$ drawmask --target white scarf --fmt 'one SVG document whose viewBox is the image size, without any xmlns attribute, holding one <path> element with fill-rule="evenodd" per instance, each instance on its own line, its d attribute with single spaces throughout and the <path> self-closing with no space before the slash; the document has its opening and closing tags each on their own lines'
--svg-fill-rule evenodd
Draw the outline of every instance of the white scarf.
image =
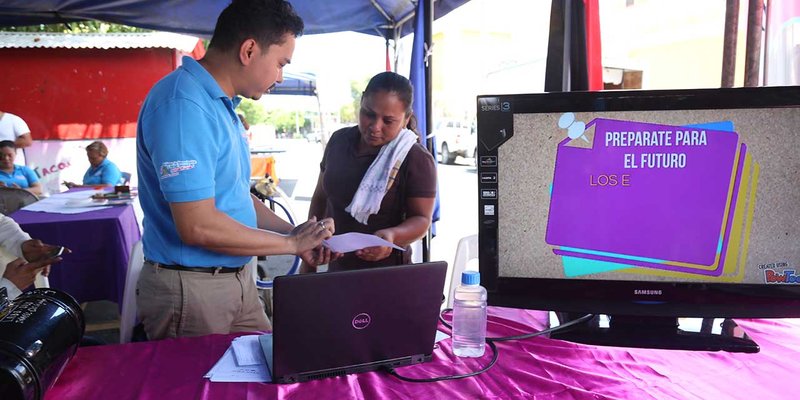
<svg viewBox="0 0 800 400">
<path fill-rule="evenodd" d="M 396 138 L 382 147 L 377 156 L 366 172 L 351 202 L 345 209 L 359 222 L 366 225 L 369 217 L 379 211 L 382 200 L 394 181 L 398 171 L 410 149 L 417 140 L 416 134 L 411 130 L 403 129 Z"/>
</svg>

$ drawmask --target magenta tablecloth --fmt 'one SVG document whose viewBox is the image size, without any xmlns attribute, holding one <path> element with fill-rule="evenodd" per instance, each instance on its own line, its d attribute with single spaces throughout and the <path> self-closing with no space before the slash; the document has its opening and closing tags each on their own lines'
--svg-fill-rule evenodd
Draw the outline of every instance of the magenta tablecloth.
<svg viewBox="0 0 800 400">
<path fill-rule="evenodd" d="M 40 212 L 18 211 L 10 215 L 30 236 L 46 243 L 62 245 L 71 249 L 72 253 L 64 256 L 62 262 L 53 266 L 49 278 L 50 286 L 64 291 L 75 297 L 78 302 L 108 300 L 121 304 L 126 276 L 129 255 L 133 245 L 141 236 L 138 224 L 132 206 L 126 205 L 77 214 L 60 214 Z"/>
<path fill-rule="evenodd" d="M 741 320 L 740 325 L 762 346 L 759 354 L 741 354 L 596 347 L 540 338 L 498 344 L 500 355 L 497 364 L 485 374 L 463 380 L 421 384 L 402 382 L 382 372 L 374 372 L 289 385 L 250 383 L 212 383 L 202 377 L 220 357 L 236 335 L 216 335 L 141 343 L 80 348 L 46 398 L 51 400 L 84 399 L 297 399 L 491 399 L 713 399 L 749 398 L 766 399 L 797 398 L 792 382 L 800 375 L 800 320 Z M 434 360 L 430 363 L 402 368 L 398 371 L 405 376 L 421 377 L 468 372 L 487 362 L 491 356 L 489 352 L 481 359 L 458 359 L 452 355 L 450 341 L 445 339 L 434 352 Z M 492 336 L 524 333 L 541 326 L 544 313 L 510 309 L 491 308 L 489 329 Z"/>
</svg>

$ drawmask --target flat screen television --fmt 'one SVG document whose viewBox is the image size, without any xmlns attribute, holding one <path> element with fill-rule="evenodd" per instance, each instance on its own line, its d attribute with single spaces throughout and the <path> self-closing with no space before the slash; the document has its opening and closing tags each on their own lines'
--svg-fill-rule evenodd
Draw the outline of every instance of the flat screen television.
<svg viewBox="0 0 800 400">
<path fill-rule="evenodd" d="M 487 288 L 489 304 L 570 313 L 590 313 L 610 316 L 564 332 L 562 339 L 607 345 L 758 352 L 758 346 L 745 339 L 686 332 L 677 328 L 678 318 L 772 318 L 800 316 L 800 87 L 746 88 L 651 91 L 576 92 L 483 96 L 477 98 L 479 213 L 479 255 L 482 284 Z"/>
</svg>

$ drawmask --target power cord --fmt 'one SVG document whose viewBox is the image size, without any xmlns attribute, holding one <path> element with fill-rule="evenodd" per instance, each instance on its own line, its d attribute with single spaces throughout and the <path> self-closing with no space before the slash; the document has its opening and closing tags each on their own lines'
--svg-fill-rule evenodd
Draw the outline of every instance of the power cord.
<svg viewBox="0 0 800 400">
<path fill-rule="evenodd" d="M 403 381 L 418 383 L 439 382 L 437 381 L 454 380 L 475 376 L 487 371 L 496 363 L 499 354 L 496 346 L 493 341 L 486 340 L 494 355 L 488 365 L 479 370 L 465 374 L 444 376 L 431 378 L 410 378 L 398 374 L 395 369 L 391 367 L 387 367 L 387 372 L 392 375 Z"/>
<path fill-rule="evenodd" d="M 477 371 L 464 374 L 443 376 L 431 378 L 410 378 L 398 374 L 394 368 L 386 367 L 388 373 L 403 381 L 419 383 L 437 382 L 440 381 L 461 379 L 478 375 L 488 371 L 491 367 L 495 365 L 499 355 L 495 342 L 499 342 L 526 339 L 550 333 L 567 328 L 586 321 L 594 317 L 593 313 L 586 315 L 557 326 L 540 331 L 519 335 L 500 337 L 487 337 L 486 341 L 493 353 L 492 358 L 488 365 Z M 452 311 L 452 308 L 448 308 L 441 311 L 439 315 L 440 322 L 446 327 L 452 331 L 452 327 L 443 317 L 444 314 Z"/>
</svg>

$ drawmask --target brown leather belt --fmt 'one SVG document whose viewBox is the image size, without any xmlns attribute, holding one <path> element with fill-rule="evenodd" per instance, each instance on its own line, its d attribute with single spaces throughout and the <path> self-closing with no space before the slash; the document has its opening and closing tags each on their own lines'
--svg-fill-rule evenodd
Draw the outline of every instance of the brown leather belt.
<svg viewBox="0 0 800 400">
<path fill-rule="evenodd" d="M 245 266 L 235 267 L 224 267 L 220 266 L 210 267 L 191 267 L 179 265 L 168 265 L 146 260 L 145 262 L 150 264 L 156 267 L 170 270 L 191 272 L 208 273 L 212 274 L 225 273 L 235 273 L 239 272 L 243 270 Z"/>
</svg>

